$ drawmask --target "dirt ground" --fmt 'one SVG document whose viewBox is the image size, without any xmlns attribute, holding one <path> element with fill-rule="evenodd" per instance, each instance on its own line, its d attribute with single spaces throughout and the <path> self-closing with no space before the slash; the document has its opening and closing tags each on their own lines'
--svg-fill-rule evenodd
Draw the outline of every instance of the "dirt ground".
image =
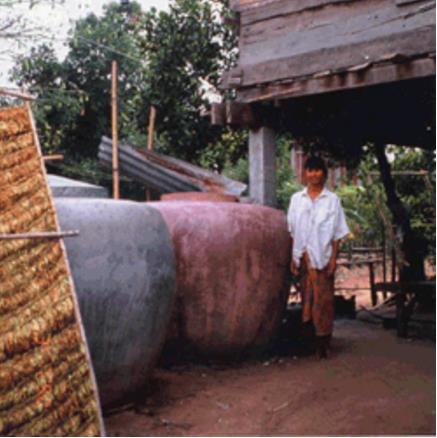
<svg viewBox="0 0 437 438">
<path fill-rule="evenodd" d="M 149 392 L 134 406 L 128 406 L 120 412 L 104 417 L 108 436 L 199 436 L 254 435 L 258 436 L 283 435 L 435 435 L 435 343 L 429 340 L 411 339 L 399 340 L 393 331 L 385 331 L 381 327 L 355 320 L 337 320 L 331 357 L 325 361 L 317 361 L 314 356 L 292 356 L 274 357 L 264 361 L 243 363 L 232 367 L 210 367 L 195 365 L 156 370 Z"/>
<path fill-rule="evenodd" d="M 226 366 L 203 366 L 195 364 L 156 369 L 148 390 L 141 394 L 135 405 L 128 405 L 104 417 L 108 436 L 215 436 L 244 435 L 258 436 L 377 435 L 436 435 L 435 364 L 435 338 L 423 338 L 398 339 L 394 330 L 384 330 L 381 325 L 357 320 L 340 319 L 336 321 L 331 357 L 325 361 L 318 361 L 313 354 L 305 354 L 291 345 L 259 360 Z M 337 276 L 337 285 L 346 288 L 368 286 L 368 274 L 365 268 L 350 270 L 342 268 Z M 355 291 L 357 309 L 370 306 L 370 291 Z"/>
</svg>

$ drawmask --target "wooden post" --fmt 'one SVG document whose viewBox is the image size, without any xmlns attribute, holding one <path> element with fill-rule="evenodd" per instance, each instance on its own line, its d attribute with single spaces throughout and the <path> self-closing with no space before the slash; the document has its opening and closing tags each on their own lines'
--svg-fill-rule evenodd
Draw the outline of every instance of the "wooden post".
<svg viewBox="0 0 437 438">
<path fill-rule="evenodd" d="M 371 297 L 372 304 L 374 307 L 377 303 L 377 293 L 375 285 L 375 280 L 374 267 L 373 262 L 368 262 L 369 274 L 370 283 Z"/>
<path fill-rule="evenodd" d="M 112 122 L 112 161 L 113 183 L 113 199 L 119 199 L 119 177 L 118 142 L 118 122 L 117 118 L 118 114 L 117 107 L 117 79 L 118 75 L 117 70 L 117 61 L 113 60 L 112 63 L 112 75 L 111 98 Z"/>
<path fill-rule="evenodd" d="M 397 262 L 396 257 L 396 251 L 394 247 L 392 248 L 392 252 L 391 275 L 391 281 L 394 282 L 396 281 L 396 266 Z"/>
<path fill-rule="evenodd" d="M 384 285 L 386 284 L 387 280 L 387 262 L 386 245 L 385 228 L 382 224 L 382 238 L 383 262 L 382 266 L 383 272 L 383 281 Z M 383 294 L 384 301 L 387 297 L 387 292 L 384 287 Z"/>
<path fill-rule="evenodd" d="M 147 146 L 147 150 L 153 150 L 153 141 L 154 129 L 156 117 L 156 108 L 153 106 L 151 106 L 149 115 L 148 136 Z"/>
<path fill-rule="evenodd" d="M 153 141 L 154 131 L 156 116 L 156 109 L 153 105 L 150 107 L 149 120 L 148 131 L 147 146 L 147 150 L 153 151 Z M 146 201 L 151 201 L 151 192 L 149 188 L 147 188 L 146 191 Z"/>
<path fill-rule="evenodd" d="M 400 281 L 399 288 L 396 294 L 396 317 L 397 333 L 398 337 L 402 337 L 403 338 L 407 337 L 408 322 L 407 315 L 407 311 L 405 306 L 406 298 L 406 294 L 405 285 Z"/>
</svg>

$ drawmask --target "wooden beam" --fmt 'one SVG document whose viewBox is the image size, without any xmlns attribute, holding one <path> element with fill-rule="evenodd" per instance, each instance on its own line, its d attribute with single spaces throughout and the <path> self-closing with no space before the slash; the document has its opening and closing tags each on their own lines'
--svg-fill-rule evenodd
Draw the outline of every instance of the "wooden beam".
<svg viewBox="0 0 437 438">
<path fill-rule="evenodd" d="M 272 17 L 258 22 L 245 24 L 243 14 L 239 43 L 240 53 L 239 64 L 243 66 L 256 64 L 267 61 L 286 58 L 334 47 L 343 47 L 364 42 L 370 42 L 375 39 L 404 32 L 419 30 L 427 26 L 435 27 L 435 19 L 433 11 L 435 4 L 426 0 L 422 0 L 421 4 L 412 4 L 401 8 L 395 5 L 393 0 L 375 0 L 371 2 L 367 0 L 348 4 L 342 3 L 338 5 L 320 10 L 307 11 L 296 14 L 284 14 L 277 17 Z"/>
<path fill-rule="evenodd" d="M 211 124 L 214 125 L 220 125 L 222 126 L 226 124 L 226 107 L 225 103 L 213 103 L 211 106 Z"/>
<path fill-rule="evenodd" d="M 226 122 L 227 124 L 245 128 L 256 129 L 259 125 L 259 121 L 258 121 L 251 105 L 233 101 L 227 101 L 226 104 Z"/>
<path fill-rule="evenodd" d="M 313 10 L 335 6 L 346 6 L 355 11 L 361 6 L 357 0 L 297 0 L 293 1 L 287 0 L 270 0 L 246 2 L 246 4 L 241 4 L 241 1 L 234 1 L 231 7 L 235 11 L 241 13 L 241 26 L 245 26 L 260 22 L 287 16 L 294 14 L 298 15 Z M 396 0 L 395 4 L 400 9 L 400 13 L 404 7 L 415 3 L 430 4 L 429 0 Z M 365 3 L 369 3 L 374 11 L 377 6 L 374 1 L 373 3 L 362 1 L 364 7 L 366 7 Z M 333 11 L 339 8 L 332 9 Z"/>
<path fill-rule="evenodd" d="M 318 8 L 338 3 L 349 3 L 356 0 L 295 0 L 293 1 L 285 0 L 230 0 L 230 8 L 237 12 L 247 12 L 251 20 L 262 20 L 279 14 L 290 13 L 295 13 L 310 9 Z"/>
<path fill-rule="evenodd" d="M 225 103 L 213 104 L 211 110 L 211 123 L 214 125 L 230 125 L 236 128 L 242 128 L 257 129 L 260 125 L 261 122 L 254 112 L 253 107 L 245 103 L 233 101 L 226 101 Z"/>
<path fill-rule="evenodd" d="M 237 87 L 242 88 L 282 80 L 288 81 L 310 77 L 321 72 L 330 71 L 334 73 L 345 71 L 350 68 L 366 63 L 374 64 L 384 61 L 388 54 L 398 53 L 406 58 L 426 56 L 430 53 L 435 52 L 435 30 L 429 27 L 377 38 L 373 40 L 349 45 L 332 47 L 277 60 L 273 60 L 251 65 L 238 67 L 243 70 L 241 86 Z M 222 84 L 223 88 L 236 88 L 228 83 Z M 228 74 L 233 75 L 232 71 Z"/>
<path fill-rule="evenodd" d="M 287 83 L 268 84 L 263 87 L 252 87 L 238 90 L 238 100 L 245 103 L 250 103 L 266 101 L 271 101 L 275 99 L 286 99 L 309 95 L 313 95 L 380 84 L 433 76 L 436 74 L 435 58 L 424 58 L 410 61 L 402 64 L 384 63 L 374 65 L 362 71 L 348 71 L 340 73 L 332 73 L 330 76 L 305 78 Z"/>
<path fill-rule="evenodd" d="M 228 88 L 237 88 L 243 84 L 243 69 L 239 68 L 240 67 L 236 67 L 230 71 L 226 73 L 226 83 L 228 86 Z"/>
</svg>

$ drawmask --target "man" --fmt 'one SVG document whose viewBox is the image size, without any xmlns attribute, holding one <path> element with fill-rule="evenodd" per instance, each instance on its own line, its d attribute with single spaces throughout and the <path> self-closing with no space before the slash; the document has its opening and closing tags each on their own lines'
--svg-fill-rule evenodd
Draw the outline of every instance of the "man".
<svg viewBox="0 0 437 438">
<path fill-rule="evenodd" d="M 288 225 L 292 240 L 292 259 L 290 268 L 294 277 L 300 276 L 301 291 L 303 308 L 303 318 L 304 330 L 312 322 L 316 335 L 316 353 L 319 358 L 327 358 L 330 340 L 333 328 L 334 310 L 334 279 L 340 239 L 346 236 L 349 232 L 341 202 L 337 195 L 325 188 L 327 173 L 326 165 L 321 158 L 312 156 L 305 161 L 304 169 L 307 185 L 305 189 L 294 194 L 291 198 L 287 216 Z"/>
</svg>

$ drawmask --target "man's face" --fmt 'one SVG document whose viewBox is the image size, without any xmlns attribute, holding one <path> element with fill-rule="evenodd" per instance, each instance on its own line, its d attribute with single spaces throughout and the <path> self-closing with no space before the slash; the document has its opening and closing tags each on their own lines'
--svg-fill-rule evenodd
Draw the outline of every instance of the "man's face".
<svg viewBox="0 0 437 438">
<path fill-rule="evenodd" d="M 324 184 L 325 180 L 324 173 L 322 169 L 305 169 L 305 176 L 307 183 L 313 185 L 317 185 Z"/>
</svg>

